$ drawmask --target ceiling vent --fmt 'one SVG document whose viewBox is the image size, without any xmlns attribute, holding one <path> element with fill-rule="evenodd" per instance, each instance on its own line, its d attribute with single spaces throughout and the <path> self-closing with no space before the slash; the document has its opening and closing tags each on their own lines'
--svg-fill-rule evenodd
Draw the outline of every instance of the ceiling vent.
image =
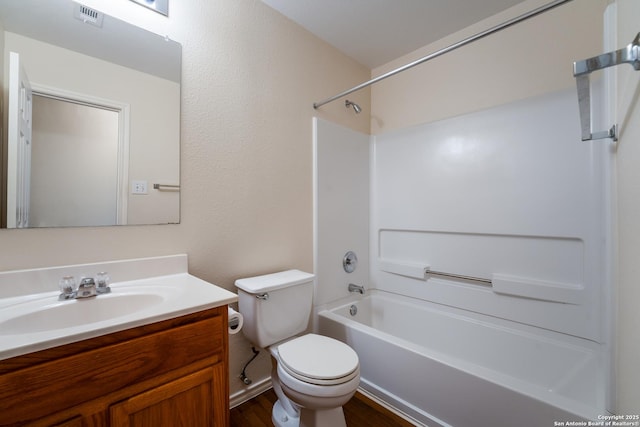
<svg viewBox="0 0 640 427">
<path fill-rule="evenodd" d="M 74 10 L 74 17 L 88 24 L 93 25 L 97 27 L 102 27 L 102 24 L 104 16 L 101 12 L 97 11 L 86 6 L 76 2 Z"/>
</svg>

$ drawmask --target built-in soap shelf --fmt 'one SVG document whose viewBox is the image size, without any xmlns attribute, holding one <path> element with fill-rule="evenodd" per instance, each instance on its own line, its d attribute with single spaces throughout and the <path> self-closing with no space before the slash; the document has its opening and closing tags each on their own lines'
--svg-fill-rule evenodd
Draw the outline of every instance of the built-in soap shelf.
<svg viewBox="0 0 640 427">
<path fill-rule="evenodd" d="M 430 265 L 426 264 L 394 261 L 379 259 L 378 262 L 380 270 L 393 274 L 426 281 L 432 276 L 442 276 L 447 278 L 468 281 L 490 286 L 494 293 L 526 298 L 570 304 L 579 305 L 583 303 L 584 293 L 584 287 L 580 285 L 542 280 L 505 274 L 493 273 L 490 278 L 483 278 L 433 270 Z"/>
</svg>

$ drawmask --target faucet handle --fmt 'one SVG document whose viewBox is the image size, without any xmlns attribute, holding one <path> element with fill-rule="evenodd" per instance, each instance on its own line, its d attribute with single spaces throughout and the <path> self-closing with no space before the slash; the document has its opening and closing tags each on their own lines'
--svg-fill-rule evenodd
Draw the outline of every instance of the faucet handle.
<svg viewBox="0 0 640 427">
<path fill-rule="evenodd" d="M 111 280 L 107 272 L 101 272 L 97 273 L 96 278 L 97 292 L 100 294 L 105 293 L 109 293 L 111 290 L 109 286 L 108 286 Z"/>
<path fill-rule="evenodd" d="M 58 285 L 61 292 L 59 299 L 62 300 L 70 299 L 75 297 L 75 293 L 77 290 L 77 284 L 75 280 L 74 276 L 63 276 L 59 281 Z"/>
</svg>

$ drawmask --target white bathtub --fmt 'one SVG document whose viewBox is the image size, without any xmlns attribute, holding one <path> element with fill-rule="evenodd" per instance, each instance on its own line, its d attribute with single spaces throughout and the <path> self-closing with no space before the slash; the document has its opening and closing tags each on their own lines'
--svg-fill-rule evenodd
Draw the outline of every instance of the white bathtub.
<svg viewBox="0 0 640 427">
<path fill-rule="evenodd" d="M 589 341 L 534 328 L 380 291 L 367 291 L 367 296 L 341 302 L 318 312 L 318 332 L 346 342 L 358 352 L 361 365 L 362 388 L 423 424 L 430 426 L 479 427 L 518 426 L 533 427 L 554 426 L 554 422 L 589 420 L 604 414 L 604 380 L 599 345 Z M 350 306 L 357 307 L 357 315 L 350 315 Z"/>
</svg>

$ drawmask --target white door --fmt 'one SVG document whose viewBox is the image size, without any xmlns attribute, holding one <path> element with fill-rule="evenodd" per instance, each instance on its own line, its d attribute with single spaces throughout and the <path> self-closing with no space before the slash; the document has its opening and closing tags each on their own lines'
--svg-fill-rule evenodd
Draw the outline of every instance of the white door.
<svg viewBox="0 0 640 427">
<path fill-rule="evenodd" d="M 19 54 L 10 51 L 9 66 L 9 94 L 8 117 L 8 155 L 7 178 L 7 228 L 21 228 L 28 227 L 29 223 L 31 151 L 32 117 L 32 91 L 26 73 L 20 63 Z"/>
</svg>

